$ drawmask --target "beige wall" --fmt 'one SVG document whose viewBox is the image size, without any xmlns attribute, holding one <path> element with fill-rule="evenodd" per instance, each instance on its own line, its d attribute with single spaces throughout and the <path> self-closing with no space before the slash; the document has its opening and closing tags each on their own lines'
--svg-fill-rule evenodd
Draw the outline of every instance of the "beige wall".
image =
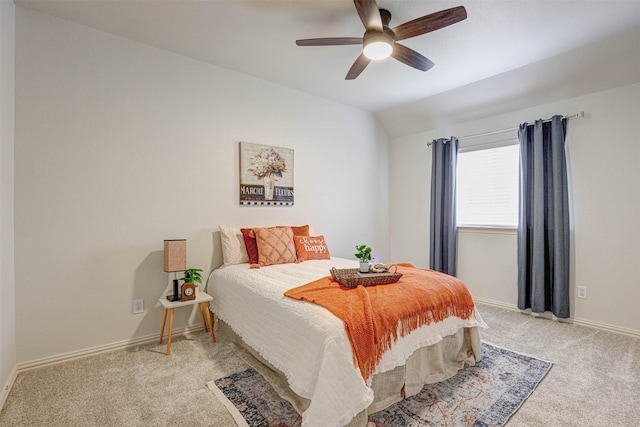
<svg viewBox="0 0 640 427">
<path fill-rule="evenodd" d="M 431 163 L 431 153 L 425 142 L 440 137 L 461 136 L 514 127 L 520 123 L 559 114 L 571 114 L 584 110 L 588 117 L 569 121 L 568 127 L 568 149 L 571 181 L 572 227 L 571 313 L 576 322 L 640 336 L 640 311 L 636 308 L 640 297 L 640 161 L 640 133 L 637 121 L 640 116 L 640 83 L 497 116 L 491 116 L 484 120 L 457 124 L 391 141 L 390 193 L 391 197 L 390 227 L 392 260 L 410 260 L 421 266 L 428 266 L 428 221 Z M 476 298 L 515 308 L 517 275 L 516 237 L 514 232 L 484 232 L 476 230 L 461 230 L 458 234 L 458 276 L 466 282 Z M 575 285 L 588 287 L 588 299 L 575 299 Z M 461 141 L 462 145 L 487 141 L 472 139 Z M 499 140 L 514 136 L 502 134 L 492 137 Z"/>
<path fill-rule="evenodd" d="M 13 164 L 14 152 L 14 37 L 15 15 L 13 2 L 0 1 L 0 388 L 0 410 L 4 403 L 11 385 L 16 375 L 16 333 L 14 275 L 14 216 L 13 212 L 14 204 L 13 200 L 14 192 Z"/>
<path fill-rule="evenodd" d="M 16 308 L 18 331 L 18 363 L 31 364 L 157 335 L 163 311 L 156 307 L 158 299 L 169 289 L 169 276 L 162 271 L 162 240 L 168 238 L 187 238 L 188 266 L 209 270 L 219 262 L 220 254 L 214 251 L 212 232 L 220 225 L 243 225 L 310 224 L 316 233 L 325 235 L 333 255 L 353 258 L 353 246 L 365 241 L 387 255 L 388 216 L 387 211 L 388 141 L 371 114 L 324 100 L 247 76 L 17 7 L 16 34 L 16 147 L 15 160 L 16 198 Z M 238 144 L 240 140 L 295 149 L 295 207 L 238 207 Z M 176 325 L 197 324 L 195 312 L 177 311 Z M 144 298 L 145 314 L 132 315 L 132 299 Z"/>
</svg>

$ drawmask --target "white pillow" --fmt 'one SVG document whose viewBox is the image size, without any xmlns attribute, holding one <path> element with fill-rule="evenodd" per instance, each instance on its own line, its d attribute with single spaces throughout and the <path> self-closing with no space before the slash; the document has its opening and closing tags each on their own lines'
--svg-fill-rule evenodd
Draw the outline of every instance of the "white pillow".
<svg viewBox="0 0 640 427">
<path fill-rule="evenodd" d="M 222 267 L 244 263 L 249 263 L 249 259 L 243 237 L 239 227 L 219 226 L 221 238 L 223 259 L 223 263 Z"/>
</svg>

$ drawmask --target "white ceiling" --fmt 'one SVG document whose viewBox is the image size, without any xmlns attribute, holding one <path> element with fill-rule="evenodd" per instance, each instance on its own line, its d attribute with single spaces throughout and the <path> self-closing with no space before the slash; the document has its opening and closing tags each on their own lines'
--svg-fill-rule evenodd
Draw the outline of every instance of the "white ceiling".
<svg viewBox="0 0 640 427">
<path fill-rule="evenodd" d="M 297 47 L 295 39 L 323 37 L 361 37 L 364 30 L 351 0 L 226 0 L 204 1 L 180 0 L 14 0 L 17 5 L 45 13 L 312 94 L 375 113 L 390 136 L 400 136 L 434 126 L 450 117 L 468 121 L 487 109 L 494 114 L 518 107 L 518 97 L 538 94 L 542 104 L 560 95 L 567 97 L 640 81 L 640 0 L 478 0 L 446 1 L 378 0 L 378 6 L 392 11 L 391 27 L 433 12 L 460 5 L 467 9 L 468 18 L 454 25 L 401 42 L 435 62 L 435 67 L 426 72 L 420 72 L 392 59 L 371 63 L 356 80 L 347 81 L 343 78 L 360 52 L 361 46 Z"/>
</svg>

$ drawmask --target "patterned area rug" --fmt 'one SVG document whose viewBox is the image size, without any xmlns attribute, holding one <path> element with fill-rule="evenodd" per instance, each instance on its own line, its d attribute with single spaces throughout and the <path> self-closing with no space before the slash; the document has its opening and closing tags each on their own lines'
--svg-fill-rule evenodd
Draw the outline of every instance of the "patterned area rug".
<svg viewBox="0 0 640 427">
<path fill-rule="evenodd" d="M 370 415 L 368 421 L 377 427 L 390 427 L 409 426 L 414 427 L 457 426 L 503 426 L 529 396 L 551 368 L 550 363 L 482 342 L 483 359 L 477 365 L 460 371 L 454 377 L 442 382 L 425 386 L 420 393 L 395 404 L 384 410 Z M 229 409 L 239 426 L 262 427 L 272 426 L 283 427 L 299 427 L 302 419 L 289 403 L 280 397 L 266 380 L 254 368 L 243 371 L 211 382 L 207 385 Z"/>
</svg>

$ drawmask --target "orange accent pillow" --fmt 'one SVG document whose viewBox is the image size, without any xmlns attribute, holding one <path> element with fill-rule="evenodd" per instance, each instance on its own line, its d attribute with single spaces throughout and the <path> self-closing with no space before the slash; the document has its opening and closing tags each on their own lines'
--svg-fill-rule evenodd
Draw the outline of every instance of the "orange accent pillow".
<svg viewBox="0 0 640 427">
<path fill-rule="evenodd" d="M 252 228 L 241 228 L 240 230 L 242 234 L 250 264 L 259 264 L 259 255 L 256 240 L 255 234 Z M 301 226 L 291 226 L 292 231 L 294 236 L 309 236 L 309 225 L 305 225 Z M 274 226 L 269 228 L 275 228 Z"/>
<path fill-rule="evenodd" d="M 313 236 L 294 236 L 293 238 L 298 258 L 301 260 L 311 260 L 330 259 L 330 254 L 327 245 L 323 236 L 311 237 Z"/>
<path fill-rule="evenodd" d="M 291 226 L 292 231 L 294 236 L 309 236 L 309 225 L 305 225 L 301 226 Z"/>
<path fill-rule="evenodd" d="M 258 250 L 258 263 L 260 267 L 278 264 L 293 263 L 297 261 L 296 252 L 293 240 L 293 233 L 290 227 L 276 227 L 272 228 L 254 228 Z"/>
</svg>

